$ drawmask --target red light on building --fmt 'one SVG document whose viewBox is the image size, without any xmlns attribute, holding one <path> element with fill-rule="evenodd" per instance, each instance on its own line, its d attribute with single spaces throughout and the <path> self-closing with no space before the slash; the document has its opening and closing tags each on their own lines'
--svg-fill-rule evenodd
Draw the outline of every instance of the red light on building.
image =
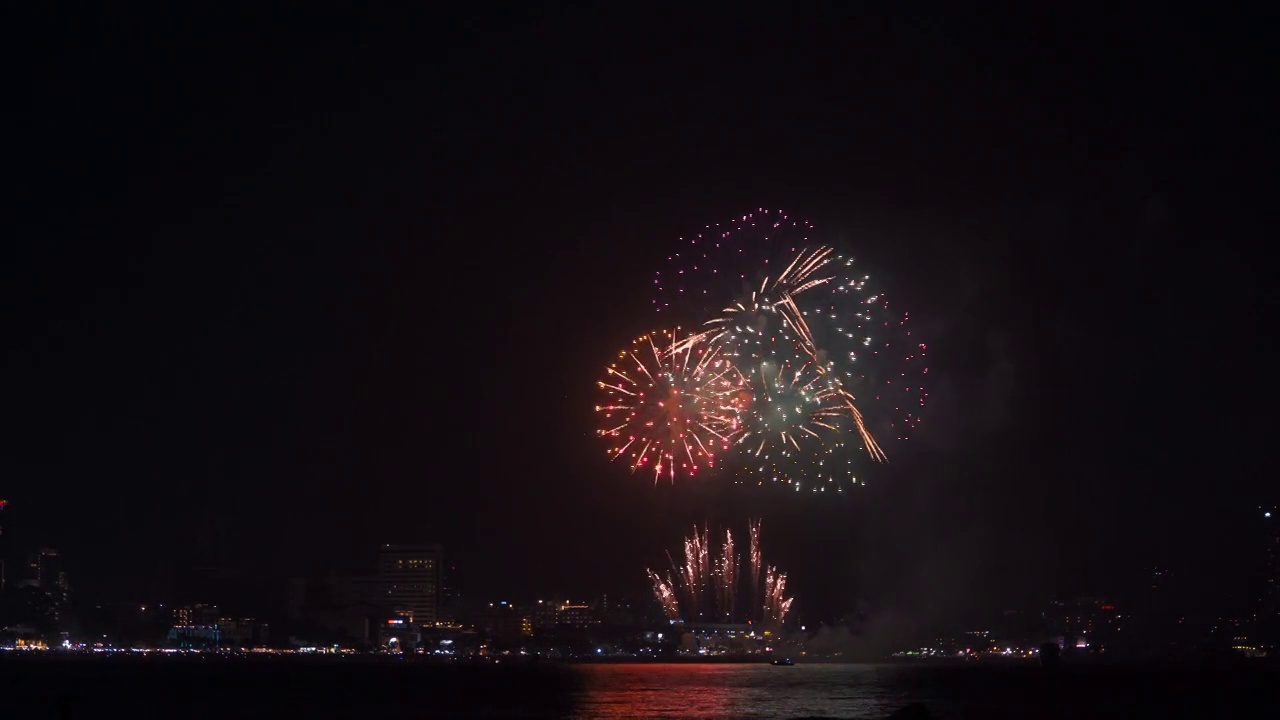
<svg viewBox="0 0 1280 720">
<path fill-rule="evenodd" d="M 1103 610 L 1114 610 L 1116 606 L 1110 605 L 1104 605 L 1100 607 Z"/>
</svg>

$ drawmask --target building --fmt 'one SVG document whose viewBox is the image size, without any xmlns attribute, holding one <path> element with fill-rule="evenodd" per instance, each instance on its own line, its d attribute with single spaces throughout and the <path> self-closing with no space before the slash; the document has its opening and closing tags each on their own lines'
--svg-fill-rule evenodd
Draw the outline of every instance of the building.
<svg viewBox="0 0 1280 720">
<path fill-rule="evenodd" d="M 171 608 L 172 625 L 167 633 L 167 643 L 173 647 L 188 649 L 211 649 L 219 647 L 221 642 L 218 607 L 210 604 L 196 604 Z"/>
<path fill-rule="evenodd" d="M 306 636 L 309 642 L 349 642 L 364 645 L 377 640 L 377 626 L 387 618 L 382 606 L 381 588 L 377 575 L 342 575 L 332 574 L 325 578 L 294 578 L 289 581 L 288 619 L 293 632 Z"/>
<path fill-rule="evenodd" d="M 1275 610 L 1280 608 L 1280 506 L 1261 507 L 1263 573 L 1260 597 L 1260 605 Z"/>
<path fill-rule="evenodd" d="M 268 624 L 252 618 L 240 618 L 224 617 L 218 619 L 217 628 L 220 638 L 220 646 L 231 648 L 248 648 L 263 647 L 267 645 L 269 628 Z"/>
<path fill-rule="evenodd" d="M 63 613 L 69 605 L 69 586 L 66 573 L 62 571 L 59 553 L 55 549 L 46 547 L 41 549 L 29 557 L 28 566 L 29 584 L 38 588 L 52 601 L 52 616 L 55 624 L 60 624 Z"/>
<path fill-rule="evenodd" d="M 317 590 L 319 589 L 318 583 L 309 578 L 303 577 L 293 577 L 288 580 L 287 597 L 287 618 L 290 623 L 300 623 L 304 621 L 308 610 L 316 601 Z"/>
<path fill-rule="evenodd" d="M 1083 597 L 1065 601 L 1051 602 L 1043 615 L 1049 635 L 1063 650 L 1083 654 L 1105 652 L 1119 641 L 1124 630 L 1125 617 L 1113 604 L 1102 598 Z"/>
<path fill-rule="evenodd" d="M 219 608 L 215 605 L 198 603 L 192 605 L 182 606 L 173 608 L 171 612 L 173 626 L 209 626 L 216 625 L 219 618 Z"/>
<path fill-rule="evenodd" d="M 444 566 L 442 570 L 441 589 L 440 621 L 448 624 L 457 623 L 464 613 L 460 585 L 460 574 L 456 565 L 451 563 Z"/>
<path fill-rule="evenodd" d="M 422 643 L 422 628 L 406 616 L 395 616 L 387 619 L 379 625 L 378 642 L 379 647 L 394 652 L 410 652 L 416 650 Z"/>
<path fill-rule="evenodd" d="M 487 607 L 478 608 L 470 618 L 475 630 L 491 640 L 513 642 L 532 633 L 532 625 L 529 613 L 506 601 L 488 603 Z"/>
<path fill-rule="evenodd" d="M 334 573 L 322 578 L 291 578 L 288 587 L 288 615 L 291 631 L 310 638 L 327 638 L 326 642 L 353 641 L 360 645 L 375 644 L 386 645 L 390 637 L 396 637 L 398 645 L 405 646 L 409 628 L 433 627 L 441 622 L 442 568 L 442 547 L 438 545 L 403 545 L 385 544 L 378 547 L 376 573 L 361 575 L 339 575 Z"/>
<path fill-rule="evenodd" d="M 5 571 L 6 567 L 5 564 L 6 548 L 0 543 L 0 591 L 4 590 L 6 582 Z M 3 537 L 3 522 L 5 517 L 3 512 L 8 505 L 8 501 L 0 498 L 0 541 Z"/>
<path fill-rule="evenodd" d="M 268 625 L 251 618 L 224 618 L 215 618 L 212 622 L 202 622 L 194 624 L 173 624 L 167 635 L 167 644 L 172 647 L 186 649 L 202 649 L 206 650 L 223 648 L 246 649 L 267 645 Z"/>
<path fill-rule="evenodd" d="M 216 649 L 221 646 L 221 638 L 217 625 L 175 625 L 169 631 L 166 637 L 166 644 L 173 648 L 192 650 L 209 650 Z"/>
<path fill-rule="evenodd" d="M 1280 651 L 1280 506 L 1263 506 L 1259 508 L 1260 518 L 1261 571 L 1254 601 L 1257 630 L 1256 634 L 1262 652 L 1269 655 Z"/>
<path fill-rule="evenodd" d="M 339 607 L 360 606 L 372 605 L 381 607 L 383 592 L 383 588 L 378 575 L 331 575 L 328 581 L 329 599 L 332 604 Z"/>
<path fill-rule="evenodd" d="M 389 617 L 406 617 L 413 623 L 424 626 L 434 625 L 439 620 L 440 580 L 442 549 L 441 545 L 405 545 L 383 544 L 379 550 L 377 579 L 381 592 L 381 604 Z"/>
<path fill-rule="evenodd" d="M 30 563 L 32 578 L 41 589 L 51 592 L 58 589 L 58 582 L 61 566 L 59 555 L 55 549 L 46 547 L 38 551 L 32 558 Z"/>
<path fill-rule="evenodd" d="M 587 629 L 600 624 L 600 618 L 594 610 L 585 603 L 576 603 L 567 600 L 563 602 L 555 602 L 539 601 L 532 610 L 531 617 L 531 625 L 534 630 L 551 630 L 561 627 L 570 627 L 580 629 Z"/>
</svg>

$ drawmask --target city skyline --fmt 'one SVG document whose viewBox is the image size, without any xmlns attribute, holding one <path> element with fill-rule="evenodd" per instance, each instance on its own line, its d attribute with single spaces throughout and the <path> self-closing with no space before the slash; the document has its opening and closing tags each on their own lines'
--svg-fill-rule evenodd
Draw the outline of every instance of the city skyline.
<svg viewBox="0 0 1280 720">
<path fill-rule="evenodd" d="M 287 599 L 265 587 L 247 604 L 223 604 L 236 593 L 216 591 L 201 596 L 136 598 L 123 604 L 80 593 L 74 595 L 56 548 L 41 547 L 32 551 L 2 598 L 6 632 L 24 638 L 45 625 L 15 620 L 46 615 L 48 626 L 79 642 L 87 621 L 109 630 L 103 616 L 139 607 L 160 615 L 142 623 L 149 626 L 173 616 L 166 642 L 180 648 L 221 647 L 220 643 L 267 643 L 270 625 L 296 643 L 295 632 L 376 646 L 397 635 L 396 648 L 408 640 L 421 645 L 431 628 L 448 628 L 450 632 L 488 633 L 499 639 L 543 637 L 562 623 L 585 630 L 605 622 L 610 638 L 618 633 L 615 609 L 624 610 L 622 627 L 648 635 L 669 624 L 671 639 L 690 633 L 717 648 L 727 632 L 774 629 L 803 637 L 806 624 L 816 648 L 833 649 L 824 627 L 846 634 L 838 646 L 866 659 L 889 655 L 887 650 L 942 633 L 924 647 L 893 652 L 896 658 L 956 654 L 956 647 L 978 643 L 976 652 L 996 656 L 1035 654 L 1038 642 L 1055 642 L 1066 652 L 1087 655 L 1158 656 L 1229 650 L 1249 656 L 1267 656 L 1280 644 L 1280 525 L 1273 521 L 1276 505 L 1249 507 L 1247 529 L 1252 547 L 1242 555 L 1247 571 L 1236 582 L 1248 592 L 1232 595 L 1218 588 L 1222 601 L 1213 607 L 1189 605 L 1184 589 L 1196 579 L 1182 575 L 1180 567 L 1156 562 L 1137 571 L 1129 588 L 1101 588 L 1089 595 L 1061 595 L 1039 608 L 1016 601 L 987 607 L 966 619 L 884 634 L 882 612 L 871 608 L 837 618 L 791 612 L 794 599 L 784 595 L 781 573 L 774 589 L 772 565 L 766 570 L 759 544 L 759 525 L 753 521 L 742 545 L 734 544 L 730 530 L 719 549 L 713 546 L 709 528 L 685 539 L 685 565 L 671 565 L 676 581 L 649 572 L 649 593 L 616 592 L 616 588 L 595 587 L 586 602 L 559 599 L 569 594 L 536 594 L 528 588 L 509 587 L 501 603 L 470 592 L 441 544 L 378 544 L 374 563 L 355 574 L 342 574 L 332 567 L 323 576 L 276 578 L 275 585 L 287 584 Z M 763 591 L 763 613 L 749 602 L 735 615 L 735 600 L 748 600 Z M 19 611 L 19 605 L 44 597 L 45 610 Z M 965 627 L 998 627 L 997 632 L 966 630 L 947 639 L 943 636 Z M 136 619 L 121 626 L 138 628 Z M 660 591 L 671 588 L 670 600 Z"/>
</svg>

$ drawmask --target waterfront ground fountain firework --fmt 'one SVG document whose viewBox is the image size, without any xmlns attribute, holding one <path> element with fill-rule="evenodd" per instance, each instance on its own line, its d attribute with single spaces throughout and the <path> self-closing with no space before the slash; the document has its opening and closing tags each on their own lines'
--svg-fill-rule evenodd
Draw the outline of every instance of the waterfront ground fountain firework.
<svg viewBox="0 0 1280 720">
<path fill-rule="evenodd" d="M 669 621 L 691 624 L 706 623 L 750 623 L 766 628 L 776 628 L 784 623 L 793 601 L 786 593 L 787 576 L 775 567 L 765 564 L 760 545 L 760 520 L 749 522 L 747 555 L 744 568 L 731 530 L 726 528 L 719 548 L 713 547 L 713 537 L 710 526 L 694 527 L 692 534 L 684 540 L 682 563 L 670 558 L 670 569 L 664 574 L 647 570 L 654 594 Z"/>
</svg>

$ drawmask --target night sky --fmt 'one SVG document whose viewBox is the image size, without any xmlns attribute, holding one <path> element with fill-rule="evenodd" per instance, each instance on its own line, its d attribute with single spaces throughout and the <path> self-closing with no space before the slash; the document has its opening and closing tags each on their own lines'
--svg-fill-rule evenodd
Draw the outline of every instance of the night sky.
<svg viewBox="0 0 1280 720">
<path fill-rule="evenodd" d="M 696 520 L 745 528 L 748 516 L 763 515 L 766 556 L 789 570 L 802 613 L 829 617 L 860 606 L 916 624 L 1080 593 L 1123 594 L 1155 562 L 1175 568 L 1192 603 L 1229 603 L 1242 589 L 1241 531 L 1252 507 L 1276 500 L 1270 457 L 1276 391 L 1275 292 L 1265 248 L 1274 237 L 1273 41 L 1249 18 L 961 16 L 907 19 L 796 13 L 673 15 L 631 8 L 590 13 L 553 9 L 395 18 L 358 11 L 90 11 L 58 17 L 35 8 L 6 23 L 9 73 L 3 257 L 3 449 L 0 476 L 10 557 L 38 543 L 57 546 L 83 596 L 133 600 L 172 593 L 185 567 L 214 564 L 242 584 L 279 588 L 290 575 L 362 568 L 380 541 L 442 542 L 462 569 L 467 595 L 487 599 L 644 592 L 644 575 Z M 654 326 L 648 280 L 683 235 L 762 206 L 786 209 L 874 266 L 931 347 L 931 404 L 920 434 L 844 498 L 780 494 L 721 483 L 658 485 L 609 463 L 593 430 L 593 383 L 616 350 Z"/>
</svg>

